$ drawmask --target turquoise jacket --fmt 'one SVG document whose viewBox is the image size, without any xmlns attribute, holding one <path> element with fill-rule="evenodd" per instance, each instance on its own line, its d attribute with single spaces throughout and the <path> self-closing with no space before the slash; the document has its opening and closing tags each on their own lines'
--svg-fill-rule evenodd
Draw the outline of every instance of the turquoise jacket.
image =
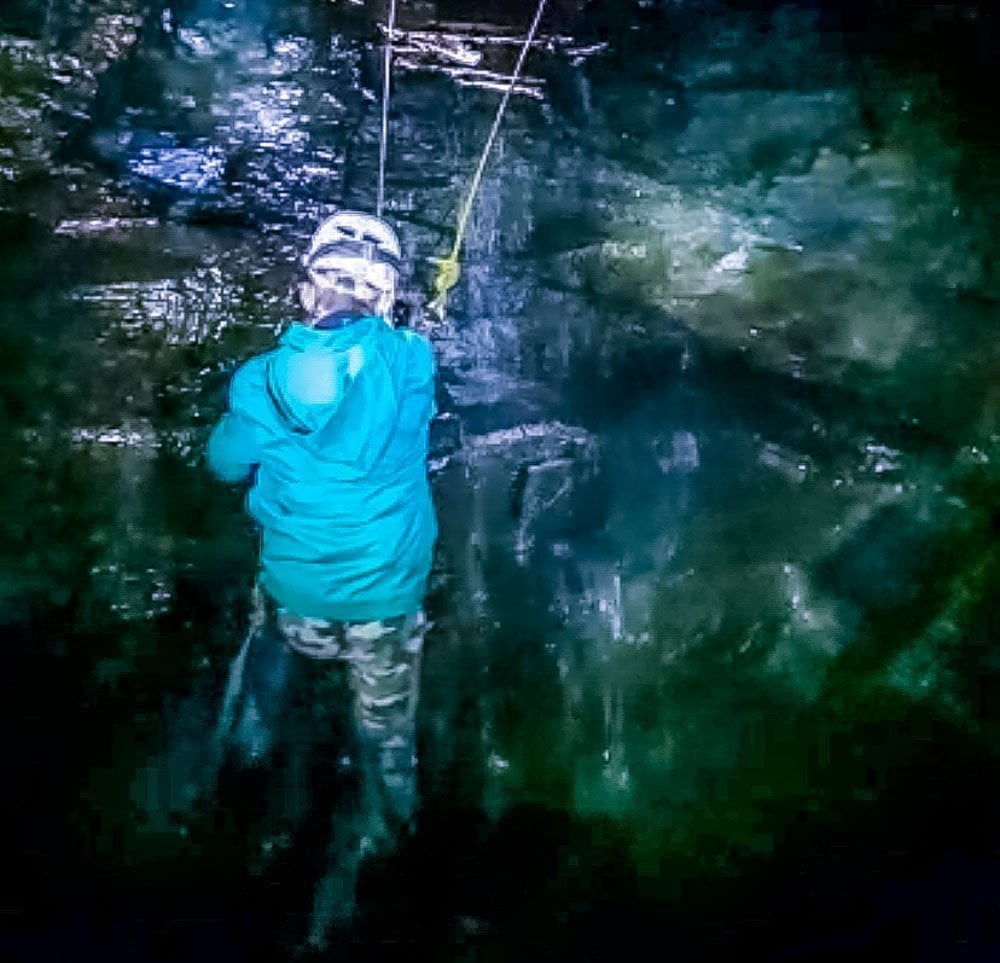
<svg viewBox="0 0 1000 963">
<path fill-rule="evenodd" d="M 433 354 L 428 340 L 406 329 L 392 329 L 380 318 L 366 317 L 329 330 L 294 324 L 281 338 L 277 348 L 249 360 L 235 373 L 230 388 L 229 409 L 214 430 L 207 446 L 208 465 L 220 479 L 233 483 L 251 481 L 247 509 L 261 527 L 261 584 L 280 605 L 302 616 L 349 621 L 368 621 L 411 613 L 422 605 L 438 530 L 427 476 L 428 426 L 435 413 Z"/>
</svg>

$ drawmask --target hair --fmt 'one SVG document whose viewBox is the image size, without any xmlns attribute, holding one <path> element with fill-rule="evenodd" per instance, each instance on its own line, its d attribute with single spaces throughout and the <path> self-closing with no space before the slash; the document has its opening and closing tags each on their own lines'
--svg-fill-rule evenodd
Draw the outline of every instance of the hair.
<svg viewBox="0 0 1000 963">
<path fill-rule="evenodd" d="M 377 309 L 376 299 L 366 301 L 353 295 L 347 294 L 330 289 L 316 286 L 317 297 L 315 311 L 325 315 L 338 310 L 353 310 L 360 314 L 373 314 Z"/>
<path fill-rule="evenodd" d="M 302 282 L 310 286 L 313 296 L 313 303 L 308 306 L 303 295 L 303 290 L 300 285 L 299 296 L 303 308 L 312 320 L 318 320 L 332 313 L 339 311 L 351 311 L 360 315 L 371 315 L 377 312 L 377 303 L 374 299 L 367 301 L 349 294 L 318 285 L 312 278 L 307 276 Z"/>
</svg>

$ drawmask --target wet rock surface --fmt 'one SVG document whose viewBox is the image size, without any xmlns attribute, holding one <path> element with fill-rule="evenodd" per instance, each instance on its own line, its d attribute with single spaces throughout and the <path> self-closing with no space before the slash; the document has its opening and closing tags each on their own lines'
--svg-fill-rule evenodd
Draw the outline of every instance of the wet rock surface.
<svg viewBox="0 0 1000 963">
<path fill-rule="evenodd" d="M 891 895 L 921 878 L 934 906 L 979 905 L 995 881 L 995 623 L 998 396 L 995 160 L 957 132 L 953 105 L 930 72 L 857 61 L 806 12 L 736 14 L 714 5 L 592 4 L 554 11 L 512 104 L 474 209 L 446 324 L 413 318 L 437 347 L 440 403 L 430 466 L 441 523 L 421 705 L 421 816 L 411 839 L 360 864 L 354 930 L 331 936 L 327 952 L 396 940 L 508 958 L 525 932 L 552 951 L 610 953 L 624 930 L 688 952 L 747 942 L 774 951 L 842 930 L 867 947 L 899 925 L 948 956 L 955 941 Z M 12 947 L 32 958 L 79 937 L 74 919 L 99 919 L 111 935 L 86 937 L 107 953 L 138 946 L 139 958 L 200 959 L 218 944 L 279 955 L 303 943 L 326 852 L 357 790 L 343 679 L 302 667 L 278 765 L 268 772 L 223 769 L 216 793 L 196 794 L 216 710 L 245 630 L 256 547 L 237 494 L 208 479 L 199 453 L 237 363 L 270 345 L 291 315 L 295 255 L 318 219 L 342 205 L 371 208 L 377 181 L 382 9 L 313 2 L 65 3 L 0 11 L 0 347 L 4 353 L 0 601 L 19 698 L 12 699 L 14 798 L 31 840 L 14 867 L 25 883 L 10 905 L 26 919 Z M 455 217 L 527 17 L 468 18 L 445 4 L 404 4 L 392 103 L 386 211 L 401 233 L 414 303 L 451 238 Z M 965 896 L 937 891 L 955 872 L 945 853 L 991 857 Z M 818 895 L 806 904 L 795 881 L 805 877 Z M 655 51 L 638 33 L 664 30 Z"/>
</svg>

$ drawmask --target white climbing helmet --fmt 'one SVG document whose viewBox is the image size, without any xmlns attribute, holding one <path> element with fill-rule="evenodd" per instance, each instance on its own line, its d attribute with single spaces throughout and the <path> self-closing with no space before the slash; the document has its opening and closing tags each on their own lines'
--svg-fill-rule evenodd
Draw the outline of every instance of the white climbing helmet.
<svg viewBox="0 0 1000 963">
<path fill-rule="evenodd" d="M 375 216 L 359 212 L 342 211 L 325 220 L 312 237 L 307 253 L 302 257 L 302 263 L 312 283 L 321 291 L 334 291 L 374 303 L 376 313 L 390 323 L 401 262 L 401 249 L 397 235 L 386 222 Z"/>
</svg>

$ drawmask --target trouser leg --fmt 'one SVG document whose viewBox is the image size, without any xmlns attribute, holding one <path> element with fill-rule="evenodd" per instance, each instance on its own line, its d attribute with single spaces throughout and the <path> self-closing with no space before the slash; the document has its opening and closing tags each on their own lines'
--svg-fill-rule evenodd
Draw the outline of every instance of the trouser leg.
<svg viewBox="0 0 1000 963">
<path fill-rule="evenodd" d="M 419 693 L 419 672 L 426 621 L 423 611 L 385 620 L 344 623 L 301 617 L 279 609 L 275 620 L 268 618 L 265 623 L 277 625 L 276 635 L 282 644 L 282 658 L 288 662 L 292 650 L 317 660 L 341 658 L 347 662 L 354 699 L 354 719 L 367 773 L 384 801 L 400 820 L 409 821 L 416 805 L 416 760 L 415 719 Z M 260 690 L 267 692 L 280 673 L 270 672 L 272 650 L 263 645 L 257 666 Z"/>
<path fill-rule="evenodd" d="M 355 721 L 365 760 L 380 786 L 385 802 L 398 819 L 408 823 L 417 805 L 415 720 L 419 694 L 420 665 L 426 621 L 422 611 L 408 616 L 366 623 L 352 623 L 345 626 L 348 660 L 355 705 Z"/>
<path fill-rule="evenodd" d="M 323 947 L 330 925 L 347 926 L 352 918 L 357 870 L 365 855 L 382 846 L 392 837 L 387 817 L 394 814 L 397 822 L 409 822 L 416 806 L 415 718 L 419 685 L 419 670 L 425 623 L 422 611 L 409 617 L 366 623 L 340 623 L 288 618 L 285 635 L 291 648 L 315 659 L 342 658 L 347 663 L 354 700 L 354 718 L 361 756 L 362 800 L 352 812 L 334 812 L 328 854 L 328 869 L 316 887 L 307 940 L 312 947 Z"/>
</svg>

